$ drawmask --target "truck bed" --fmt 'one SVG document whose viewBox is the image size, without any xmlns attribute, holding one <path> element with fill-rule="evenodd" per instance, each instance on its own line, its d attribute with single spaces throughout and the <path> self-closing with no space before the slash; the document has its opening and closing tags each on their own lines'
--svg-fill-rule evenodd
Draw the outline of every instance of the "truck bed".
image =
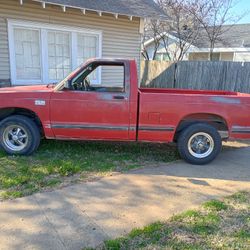
<svg viewBox="0 0 250 250">
<path fill-rule="evenodd" d="M 173 137 L 181 123 L 194 120 L 199 120 L 208 123 L 212 121 L 216 123 L 225 123 L 229 134 L 229 138 L 234 139 L 250 139 L 250 94 L 245 94 L 236 92 L 224 91 L 190 90 L 176 89 L 139 88 L 139 93 L 139 128 L 143 128 L 138 133 L 138 140 L 155 141 L 173 141 Z M 150 133 L 147 131 L 154 131 L 154 133 Z"/>
</svg>

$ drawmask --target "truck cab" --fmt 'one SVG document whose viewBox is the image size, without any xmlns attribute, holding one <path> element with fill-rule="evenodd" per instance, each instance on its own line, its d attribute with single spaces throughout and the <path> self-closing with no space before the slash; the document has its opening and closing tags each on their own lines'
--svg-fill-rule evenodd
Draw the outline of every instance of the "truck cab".
<svg viewBox="0 0 250 250">
<path fill-rule="evenodd" d="M 115 140 L 125 141 L 137 139 L 135 133 L 137 118 L 137 100 L 138 96 L 137 77 L 136 72 L 133 72 L 136 67 L 134 62 L 132 63 L 128 60 L 107 60 L 96 59 L 89 61 L 87 65 L 78 69 L 56 86 L 50 97 L 50 121 L 54 136 L 61 139 L 67 138 L 82 139 Z M 95 77 L 101 71 L 103 75 L 101 83 L 95 84 Z M 112 82 L 112 73 L 116 79 L 117 82 Z"/>
</svg>

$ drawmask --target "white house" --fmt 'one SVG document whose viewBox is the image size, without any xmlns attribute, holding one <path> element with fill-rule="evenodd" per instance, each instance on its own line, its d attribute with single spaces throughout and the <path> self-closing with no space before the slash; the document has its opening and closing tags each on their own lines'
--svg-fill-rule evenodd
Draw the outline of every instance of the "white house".
<svg viewBox="0 0 250 250">
<path fill-rule="evenodd" d="M 227 25 L 223 26 L 224 33 L 219 37 L 219 41 L 215 42 L 215 47 L 213 51 L 213 60 L 218 61 L 231 61 L 246 62 L 250 61 L 250 24 L 238 24 L 231 27 Z M 189 51 L 189 60 L 209 60 L 209 53 L 210 49 L 209 45 L 209 41 L 206 36 L 206 35 L 202 34 L 199 38 L 193 45 L 195 45 Z"/>
<path fill-rule="evenodd" d="M 224 31 L 222 35 L 219 37 L 219 41 L 215 42 L 215 47 L 213 51 L 213 60 L 218 61 L 231 61 L 246 62 L 250 61 L 250 24 L 239 24 L 231 27 L 226 25 L 223 27 Z M 189 48 L 186 54 L 184 55 L 183 60 L 198 60 L 200 61 L 209 60 L 210 48 L 209 44 L 209 40 L 205 34 L 205 32 L 201 32 L 201 34 L 197 40 L 191 45 L 188 45 Z M 164 33 L 168 38 L 168 48 L 166 52 L 163 41 L 160 41 L 160 45 L 156 53 L 156 60 L 163 61 L 170 61 L 173 57 L 173 51 L 178 53 L 178 37 L 173 33 Z M 148 52 L 150 59 L 152 59 L 154 51 L 154 39 L 152 38 L 145 42 L 144 46 Z"/>
<path fill-rule="evenodd" d="M 155 60 L 160 61 L 171 61 L 180 54 L 180 49 L 179 51 L 178 44 L 179 38 L 172 33 L 163 33 L 159 36 L 155 38 L 159 40 L 159 46 L 156 52 Z M 154 56 L 155 51 L 155 47 L 154 42 L 155 44 L 155 39 L 151 38 L 144 43 L 144 47 L 146 50 L 148 54 L 150 60 L 152 60 Z M 164 42 L 164 41 L 159 38 L 164 37 L 164 39 L 167 45 L 167 52 L 166 50 Z M 184 54 L 183 60 L 188 60 L 188 54 Z M 188 42 L 187 45 L 189 45 Z"/>
</svg>

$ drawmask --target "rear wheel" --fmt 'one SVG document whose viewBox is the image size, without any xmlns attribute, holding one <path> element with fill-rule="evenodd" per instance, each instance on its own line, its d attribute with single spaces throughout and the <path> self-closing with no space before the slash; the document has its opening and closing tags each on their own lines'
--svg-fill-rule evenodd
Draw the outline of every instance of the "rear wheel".
<svg viewBox="0 0 250 250">
<path fill-rule="evenodd" d="M 217 130 L 212 126 L 207 124 L 199 123 L 191 125 L 184 130 L 180 135 L 178 139 L 178 149 L 180 154 L 183 159 L 192 164 L 201 165 L 206 164 L 214 160 L 220 152 L 222 147 L 222 142 L 221 137 Z"/>
<path fill-rule="evenodd" d="M 40 135 L 39 130 L 36 124 L 31 119 L 21 115 L 14 115 L 7 118 L 0 122 L 0 144 L 3 149 L 9 154 L 28 155 L 32 154 L 38 147 L 40 143 Z"/>
</svg>

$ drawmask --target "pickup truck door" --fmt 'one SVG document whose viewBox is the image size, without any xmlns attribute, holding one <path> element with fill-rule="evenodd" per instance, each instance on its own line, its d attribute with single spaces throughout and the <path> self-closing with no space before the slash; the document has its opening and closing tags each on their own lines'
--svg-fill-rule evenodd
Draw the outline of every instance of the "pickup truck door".
<svg viewBox="0 0 250 250">
<path fill-rule="evenodd" d="M 126 79 L 123 75 L 122 86 L 113 87 L 113 84 L 106 83 L 93 87 L 93 83 L 87 82 L 88 87 L 78 80 L 77 79 L 82 76 L 80 72 L 71 82 L 71 89 L 64 89 L 52 92 L 50 103 L 50 109 L 51 127 L 56 138 L 67 139 L 87 139 L 124 140 L 128 140 L 129 136 L 129 91 L 125 86 Z M 104 65 L 100 64 L 100 65 L 91 66 L 96 70 L 90 69 L 92 76 L 97 75 L 101 65 L 102 67 L 102 73 L 109 72 L 106 68 L 106 66 L 122 66 L 123 71 L 121 72 L 124 74 L 125 69 L 125 65 Z M 86 76 L 81 80 L 87 79 Z"/>
</svg>

